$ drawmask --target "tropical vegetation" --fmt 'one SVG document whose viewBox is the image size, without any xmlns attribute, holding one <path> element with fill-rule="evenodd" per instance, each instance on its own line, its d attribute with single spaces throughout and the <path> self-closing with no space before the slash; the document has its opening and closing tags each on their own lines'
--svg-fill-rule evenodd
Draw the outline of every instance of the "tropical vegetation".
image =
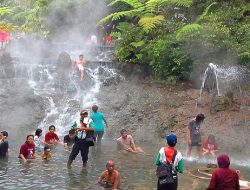
<svg viewBox="0 0 250 190">
<path fill-rule="evenodd" d="M 240 64 L 250 68 L 250 15 L 250 5 L 249 0 L 144 0 L 105 0 L 109 9 L 109 14 L 103 18 L 97 23 L 97 27 L 102 26 L 113 25 L 111 34 L 115 40 L 115 53 L 117 60 L 121 63 L 143 64 L 150 66 L 152 73 L 155 77 L 172 81 L 188 79 L 190 71 L 195 67 L 209 62 L 213 62 L 219 64 Z M 84 18 L 78 18 L 74 17 L 77 7 L 82 6 L 88 2 L 94 0 L 63 0 L 0 0 L 0 30 L 4 30 L 13 32 L 20 31 L 46 37 L 54 35 L 57 31 L 58 26 L 65 25 L 70 28 L 74 25 L 84 26 Z M 49 20 L 51 7 L 59 19 L 55 23 Z M 70 20 L 67 17 L 74 18 Z"/>
</svg>

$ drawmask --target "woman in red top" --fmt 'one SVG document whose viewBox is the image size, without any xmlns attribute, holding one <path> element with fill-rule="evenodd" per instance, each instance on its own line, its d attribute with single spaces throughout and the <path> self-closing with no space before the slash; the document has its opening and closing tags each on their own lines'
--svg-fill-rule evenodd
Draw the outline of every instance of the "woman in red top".
<svg viewBox="0 0 250 190">
<path fill-rule="evenodd" d="M 44 144 L 49 146 L 53 146 L 59 143 L 62 144 L 62 143 L 59 138 L 57 134 L 55 132 L 55 127 L 56 126 L 53 125 L 49 126 L 49 132 L 46 133 L 45 138 Z"/>
<path fill-rule="evenodd" d="M 222 154 L 217 157 L 217 160 L 219 168 L 214 171 L 211 178 L 210 183 L 207 189 L 208 190 L 240 190 L 239 183 L 239 177 L 236 171 L 229 169 L 230 161 L 229 157 L 225 154 Z"/>
<path fill-rule="evenodd" d="M 26 138 L 26 142 L 22 145 L 20 149 L 19 158 L 21 158 L 24 163 L 27 163 L 27 159 L 34 159 L 36 158 L 35 151 L 34 136 L 32 135 L 28 135 Z"/>
</svg>

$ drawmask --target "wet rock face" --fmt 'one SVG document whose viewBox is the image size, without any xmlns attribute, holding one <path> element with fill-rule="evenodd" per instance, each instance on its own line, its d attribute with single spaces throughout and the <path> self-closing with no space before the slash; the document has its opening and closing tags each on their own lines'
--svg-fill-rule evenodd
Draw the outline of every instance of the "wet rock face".
<svg viewBox="0 0 250 190">
<path fill-rule="evenodd" d="M 58 69 L 62 68 L 66 69 L 70 69 L 71 67 L 72 62 L 70 56 L 67 52 L 61 52 L 59 55 L 58 59 L 57 64 Z"/>
<path fill-rule="evenodd" d="M 230 107 L 231 103 L 230 99 L 226 96 L 217 96 L 213 99 L 212 100 L 210 112 L 213 113 L 215 113 L 220 111 L 224 111 L 228 109 Z"/>
<path fill-rule="evenodd" d="M 12 61 L 12 59 L 9 53 L 4 53 L 0 58 L 0 79 L 9 79 L 14 77 L 15 76 L 15 72 L 14 65 Z"/>
<path fill-rule="evenodd" d="M 0 94 L 0 110 L 1 114 L 0 121 L 0 126 L 1 130 L 11 131 L 10 140 L 12 144 L 18 142 L 14 139 L 18 139 L 21 136 L 25 136 L 29 133 L 33 132 L 45 116 L 46 107 L 48 106 L 43 98 L 34 94 L 32 89 L 29 86 L 25 80 L 19 79 L 4 80 L 0 80 L 1 89 Z"/>
</svg>

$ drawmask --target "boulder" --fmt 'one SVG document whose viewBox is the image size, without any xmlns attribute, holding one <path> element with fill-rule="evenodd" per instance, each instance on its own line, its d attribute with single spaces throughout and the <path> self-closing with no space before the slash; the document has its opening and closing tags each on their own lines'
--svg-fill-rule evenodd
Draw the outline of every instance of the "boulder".
<svg viewBox="0 0 250 190">
<path fill-rule="evenodd" d="M 12 58 L 9 53 L 3 53 L 3 54 L 0 58 L 0 79 L 9 79 L 14 78 L 15 74 L 15 71 L 13 62 Z"/>
<path fill-rule="evenodd" d="M 215 113 L 220 111 L 224 111 L 228 109 L 230 107 L 231 103 L 230 99 L 226 96 L 217 96 L 213 98 L 212 101 L 211 105 L 210 110 L 211 113 Z"/>
</svg>

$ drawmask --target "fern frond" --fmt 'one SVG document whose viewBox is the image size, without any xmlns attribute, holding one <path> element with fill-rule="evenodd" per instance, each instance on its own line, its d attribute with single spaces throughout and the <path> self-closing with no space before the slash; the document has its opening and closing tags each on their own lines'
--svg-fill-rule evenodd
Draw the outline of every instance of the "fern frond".
<svg viewBox="0 0 250 190">
<path fill-rule="evenodd" d="M 155 26 L 159 24 L 164 20 L 164 16 L 160 15 L 156 15 L 158 16 L 148 17 L 144 17 L 140 19 L 138 23 L 139 23 L 139 24 L 143 29 L 146 32 L 148 32 L 153 29 L 157 27 Z"/>
<path fill-rule="evenodd" d="M 212 3 L 207 7 L 206 8 L 204 11 L 200 17 L 199 15 L 199 19 L 198 17 L 197 22 L 202 19 L 207 15 L 209 11 L 212 6 L 218 4 L 217 2 L 214 2 Z"/>
<path fill-rule="evenodd" d="M 143 46 L 145 43 L 143 40 L 141 41 L 137 42 L 133 42 L 129 44 L 133 46 L 136 48 Z"/>
<path fill-rule="evenodd" d="M 107 6 L 112 6 L 117 3 L 120 2 L 121 2 L 125 3 L 129 5 L 135 9 L 136 9 L 143 6 L 143 2 L 142 4 L 139 0 L 114 0 Z"/>
<path fill-rule="evenodd" d="M 194 24 L 190 24 L 186 25 L 179 30 L 176 36 L 177 40 L 181 40 L 185 37 L 191 33 L 192 33 L 201 29 L 202 29 L 202 26 L 196 23 L 192 23 Z"/>
<path fill-rule="evenodd" d="M 118 12 L 113 14 L 112 20 L 118 20 L 122 17 L 131 17 L 136 16 L 141 12 L 136 9 L 132 9 L 134 10 L 122 11 Z"/>
<path fill-rule="evenodd" d="M 124 32 L 126 32 L 130 26 L 131 24 L 127 22 L 122 22 L 118 23 L 118 25 L 116 27 L 119 31 Z"/>
<path fill-rule="evenodd" d="M 0 7 L 0 16 L 5 16 L 3 15 L 11 13 L 14 11 L 9 7 Z"/>
<path fill-rule="evenodd" d="M 121 33 L 119 32 L 112 32 L 109 34 L 113 37 L 120 38 L 121 37 Z"/>
<path fill-rule="evenodd" d="M 115 13 L 112 13 L 107 16 L 103 18 L 99 21 L 97 22 L 97 26 L 100 25 L 101 25 L 107 22 L 111 19 L 112 19 L 112 18 Z"/>
<path fill-rule="evenodd" d="M 122 17 L 132 17 L 137 15 L 141 13 L 139 12 L 142 10 L 138 9 L 132 9 L 134 10 L 123 11 L 112 13 L 109 15 L 101 19 L 97 24 L 98 25 L 99 25 L 106 23 L 109 19 L 110 21 L 110 19 L 114 21 L 114 20 L 118 20 Z"/>
<path fill-rule="evenodd" d="M 157 11 L 158 8 L 166 5 L 173 5 L 185 7 L 190 7 L 192 4 L 192 0 L 150 0 L 146 2 L 146 10 L 153 12 Z"/>
</svg>

